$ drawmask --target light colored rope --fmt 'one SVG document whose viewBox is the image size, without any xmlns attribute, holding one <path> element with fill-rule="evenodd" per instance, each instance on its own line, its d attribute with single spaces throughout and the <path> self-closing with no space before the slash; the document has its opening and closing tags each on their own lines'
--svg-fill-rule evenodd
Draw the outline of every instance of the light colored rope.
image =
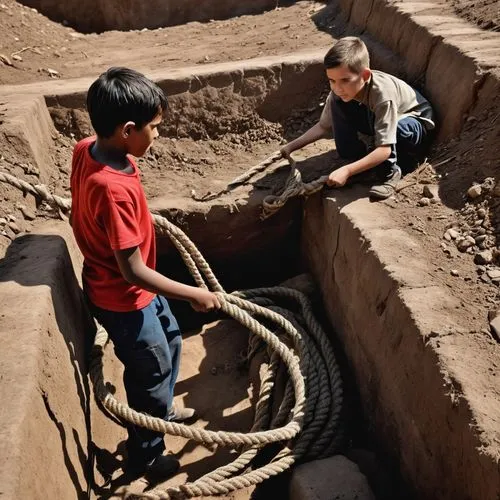
<svg viewBox="0 0 500 500">
<path fill-rule="evenodd" d="M 238 186 L 245 183 L 255 175 L 260 172 L 261 172 L 281 158 L 283 157 L 280 151 L 276 151 L 268 157 L 239 176 L 234 179 L 222 190 L 216 193 L 208 193 L 202 196 L 198 196 L 195 191 L 192 191 L 192 198 L 197 201 L 210 201 L 230 192 Z"/>
<path fill-rule="evenodd" d="M 33 195 L 37 198 L 41 199 L 53 205 L 56 205 L 64 211 L 70 210 L 71 206 L 71 200 L 59 197 L 50 193 L 45 185 L 33 185 L 6 172 L 0 171 L 0 182 L 7 183 L 17 188 L 25 193 L 29 193 Z"/>
<path fill-rule="evenodd" d="M 289 156 L 290 166 L 291 170 L 289 175 L 285 182 L 284 186 L 279 194 L 272 194 L 265 197 L 263 201 L 263 207 L 261 217 L 262 220 L 269 218 L 282 208 L 290 198 L 301 196 L 307 197 L 321 190 L 329 176 L 322 176 L 308 183 L 303 183 L 300 171 L 296 168 L 296 162 Z"/>
<path fill-rule="evenodd" d="M 127 493 L 127 497 L 155 500 L 183 499 L 206 495 L 219 495 L 257 484 L 286 470 L 299 460 L 308 460 L 327 456 L 337 450 L 343 437 L 340 418 L 342 399 L 341 379 L 330 342 L 313 314 L 311 305 L 305 295 L 295 290 L 283 287 L 262 288 L 226 294 L 203 256 L 184 232 L 163 217 L 153 214 L 153 219 L 158 232 L 168 235 L 180 253 L 198 286 L 208 287 L 217 293 L 223 312 L 232 317 L 251 331 L 251 349 L 254 353 L 262 341 L 271 352 L 271 360 L 262 380 L 252 428 L 250 433 L 211 431 L 166 421 L 137 412 L 117 400 L 108 390 L 103 378 L 103 357 L 109 336 L 101 326 L 97 330 L 89 370 L 95 393 L 105 408 L 123 420 L 155 431 L 183 437 L 208 445 L 214 444 L 233 447 L 245 447 L 236 460 L 209 473 L 193 482 L 163 490 L 159 489 L 141 493 Z M 0 171 L 0 181 L 8 183 L 66 211 L 71 208 L 71 200 L 51 195 L 44 186 L 35 186 Z M 284 363 L 290 375 L 277 414 L 271 417 L 271 404 L 275 395 L 274 380 L 279 363 Z M 268 202 L 273 211 L 280 208 L 289 197 L 296 195 L 301 179 L 292 165 L 293 179 L 281 194 Z M 269 443 L 283 443 L 284 446 L 270 462 L 253 470 L 249 469 L 262 448 Z M 295 304 L 295 313 L 283 308 L 275 301 L 284 300 Z M 264 318 L 267 324 L 274 323 L 277 334 L 259 322 L 258 317 Z"/>
<path fill-rule="evenodd" d="M 290 164 L 290 173 L 279 193 L 267 195 L 263 200 L 261 218 L 263 220 L 269 218 L 282 208 L 290 198 L 300 196 L 307 197 L 321 190 L 329 177 L 325 175 L 305 184 L 298 169 L 297 169 L 295 160 L 288 154 L 287 158 Z M 256 174 L 262 171 L 284 157 L 280 151 L 276 151 L 272 155 L 234 179 L 222 190 L 216 193 L 208 193 L 203 196 L 198 196 L 196 192 L 192 192 L 192 198 L 198 201 L 210 201 L 230 192 L 235 188 L 247 182 Z"/>
</svg>

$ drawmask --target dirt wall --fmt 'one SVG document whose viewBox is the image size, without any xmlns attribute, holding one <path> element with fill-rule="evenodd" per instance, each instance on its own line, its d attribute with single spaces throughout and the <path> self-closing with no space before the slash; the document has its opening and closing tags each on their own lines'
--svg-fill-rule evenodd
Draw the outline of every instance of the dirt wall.
<svg viewBox="0 0 500 500">
<path fill-rule="evenodd" d="M 428 258 L 416 238 L 393 226 L 389 207 L 360 198 L 359 188 L 311 198 L 305 204 L 302 238 L 304 252 L 322 292 L 325 309 L 340 338 L 354 374 L 368 424 L 374 431 L 378 441 L 393 457 L 404 476 L 416 489 L 417 499 L 447 500 L 451 499 L 496 500 L 500 494 L 500 472 L 498 468 L 498 428 L 495 409 L 498 401 L 493 390 L 498 357 L 486 338 L 464 331 L 457 313 L 460 304 L 434 276 Z"/>
<path fill-rule="evenodd" d="M 72 246 L 68 226 L 50 223 L 33 234 L 16 239 L 0 262 L 0 292 L 2 299 L 2 312 L 0 326 L 3 341 L 2 358 L 0 365 L 0 441 L 0 481 L 3 498 L 82 498 L 87 490 L 87 463 L 90 435 L 89 389 L 86 374 L 86 318 L 82 305 L 80 292 L 74 269 L 80 265 L 77 252 L 72 251 L 77 260 L 72 264 L 67 243 Z"/>
<path fill-rule="evenodd" d="M 313 51 L 284 57 L 260 58 L 250 61 L 207 65 L 203 68 L 195 67 L 172 71 L 159 71 L 148 74 L 164 91 L 169 99 L 168 110 L 159 132 L 167 137 L 201 139 L 216 138 L 228 133 L 240 134 L 257 127 L 259 118 L 274 122 L 284 121 L 295 109 L 307 107 L 318 101 L 326 86 L 322 61 L 323 52 Z M 89 118 L 85 110 L 85 101 L 88 82 L 82 79 L 73 81 L 71 86 L 63 87 L 37 84 L 28 86 L 30 90 L 44 92 L 53 119 L 58 130 L 65 134 L 74 133 L 77 138 L 89 135 L 92 131 Z"/>
<path fill-rule="evenodd" d="M 100 32 L 110 30 L 139 30 L 145 28 L 150 29 L 187 23 L 193 21 L 205 22 L 214 19 L 224 19 L 245 14 L 256 14 L 266 10 L 270 10 L 280 5 L 293 3 L 293 1 L 261 0 L 252 0 L 252 2 L 242 2 L 238 0 L 205 0 L 201 3 L 197 0 L 153 0 L 146 2 L 139 0 L 106 0 L 84 1 L 70 0 L 63 2 L 56 0 L 22 0 L 23 4 L 35 8 L 48 17 L 59 22 L 65 22 L 82 32 Z"/>
</svg>

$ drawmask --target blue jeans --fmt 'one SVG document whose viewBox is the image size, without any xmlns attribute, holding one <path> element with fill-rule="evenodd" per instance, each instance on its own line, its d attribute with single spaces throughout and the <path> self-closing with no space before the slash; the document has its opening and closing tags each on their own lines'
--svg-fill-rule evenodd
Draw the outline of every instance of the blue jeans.
<svg viewBox="0 0 500 500">
<path fill-rule="evenodd" d="M 331 106 L 334 137 L 338 154 L 342 158 L 353 160 L 358 160 L 367 154 L 366 145 L 359 139 L 358 132 L 374 137 L 374 113 L 366 106 L 354 100 L 345 102 L 338 98 L 332 97 Z M 391 154 L 387 160 L 375 168 L 376 174 L 382 181 L 391 177 L 397 172 L 401 173 L 401 166 L 405 170 L 409 170 L 416 165 L 416 161 L 422 158 L 429 143 L 428 131 L 419 119 L 412 117 L 405 117 L 398 121 L 397 128 L 397 143 L 391 146 Z"/>
<path fill-rule="evenodd" d="M 161 296 L 156 296 L 148 306 L 140 310 L 128 312 L 114 312 L 102 309 L 90 304 L 91 312 L 97 320 L 107 331 L 114 345 L 116 355 L 124 365 L 124 383 L 129 406 L 135 410 L 156 417 L 167 419 L 172 406 L 174 387 L 178 374 L 181 352 L 182 339 L 177 321 L 171 311 L 167 300 Z M 135 426 L 129 424 L 127 445 L 129 466 L 139 468 L 156 457 L 162 454 L 165 449 L 163 434 Z"/>
</svg>

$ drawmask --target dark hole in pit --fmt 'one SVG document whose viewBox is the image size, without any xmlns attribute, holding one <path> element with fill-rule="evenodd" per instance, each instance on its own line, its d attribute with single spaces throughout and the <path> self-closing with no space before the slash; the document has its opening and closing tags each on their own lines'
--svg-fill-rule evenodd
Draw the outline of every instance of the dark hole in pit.
<svg viewBox="0 0 500 500">
<path fill-rule="evenodd" d="M 342 375 L 344 390 L 344 417 L 347 429 L 344 449 L 340 452 L 358 465 L 362 473 L 366 475 L 372 489 L 378 500 L 388 500 L 413 499 L 412 492 L 400 476 L 398 464 L 392 462 L 382 443 L 377 442 L 375 430 L 363 414 L 355 379 L 345 355 L 342 346 L 331 325 L 317 293 L 313 298 L 314 312 L 333 344 Z M 273 241 L 268 241 L 259 248 L 251 247 L 246 250 L 231 254 L 226 252 L 221 244 L 222 255 L 218 255 L 212 248 L 207 259 L 213 271 L 227 292 L 278 285 L 284 281 L 308 270 L 301 256 L 300 245 L 300 223 L 296 220 L 285 236 Z M 219 313 L 201 314 L 193 311 L 188 304 L 177 301 L 171 301 L 172 307 L 186 336 L 197 333 L 202 326 L 224 317 Z M 194 285 L 194 281 L 190 275 L 188 269 L 175 249 L 167 247 L 167 251 L 159 256 L 157 269 L 171 278 Z M 291 473 L 287 472 L 268 480 L 259 486 L 251 496 L 252 500 L 266 500 L 277 495 L 281 498 L 287 498 Z M 210 240 L 211 223 L 207 221 L 201 230 L 208 234 L 199 238 L 205 242 Z M 227 211 L 227 217 L 245 217 L 240 214 L 233 215 Z M 199 245 L 201 251 L 206 257 L 203 245 Z M 160 245 L 164 248 L 165 242 L 160 239 Z M 189 219 L 189 214 L 184 214 L 183 218 Z M 268 453 L 274 454 L 271 448 Z"/>
</svg>

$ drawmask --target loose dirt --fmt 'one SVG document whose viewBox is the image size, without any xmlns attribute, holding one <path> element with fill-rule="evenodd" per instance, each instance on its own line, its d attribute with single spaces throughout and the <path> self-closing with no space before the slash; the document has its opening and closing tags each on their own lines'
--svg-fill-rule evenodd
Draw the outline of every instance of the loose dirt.
<svg viewBox="0 0 500 500">
<path fill-rule="evenodd" d="M 128 66 L 145 72 L 149 69 L 159 67 L 174 67 L 251 58 L 266 55 L 273 55 L 311 48 L 327 47 L 332 41 L 328 34 L 328 26 L 322 26 L 319 31 L 313 16 L 324 8 L 324 3 L 319 2 L 301 1 L 289 7 L 278 8 L 260 15 L 248 15 L 232 19 L 202 23 L 196 22 L 161 29 L 124 32 L 113 31 L 100 34 L 82 34 L 49 19 L 36 11 L 13 0 L 3 0 L 0 4 L 0 30 L 3 34 L 0 44 L 0 54 L 6 57 L 0 59 L 0 84 L 19 84 L 52 78 L 70 78 L 98 74 L 111 66 Z M 500 25 L 500 0 L 477 0 L 472 3 L 466 0 L 446 0 L 442 8 L 453 13 L 453 8 L 463 18 L 484 28 L 497 31 Z"/>
<path fill-rule="evenodd" d="M 30 8 L 25 7 L 13 0 L 2 0 L 0 7 L 0 31 L 4 34 L 0 43 L 0 54 L 7 56 L 13 66 L 0 63 L 0 84 L 23 83 L 52 78 L 48 70 L 55 70 L 52 76 L 56 78 L 72 78 L 87 75 L 97 75 L 111 66 L 128 66 L 145 72 L 149 69 L 161 67 L 165 68 L 253 58 L 265 55 L 273 55 L 311 48 L 326 47 L 332 42 L 329 35 L 317 30 L 310 16 L 324 7 L 323 3 L 304 1 L 290 7 L 276 9 L 257 16 L 250 15 L 232 19 L 205 23 L 193 22 L 184 25 L 148 31 L 118 32 L 84 35 L 52 21 Z M 15 55 L 22 57 L 21 61 L 14 59 Z"/>
<path fill-rule="evenodd" d="M 471 2 L 470 0 L 451 0 L 451 3 L 458 14 L 468 21 L 476 24 L 482 28 L 487 30 L 500 31 L 500 0 L 475 0 Z"/>
</svg>

